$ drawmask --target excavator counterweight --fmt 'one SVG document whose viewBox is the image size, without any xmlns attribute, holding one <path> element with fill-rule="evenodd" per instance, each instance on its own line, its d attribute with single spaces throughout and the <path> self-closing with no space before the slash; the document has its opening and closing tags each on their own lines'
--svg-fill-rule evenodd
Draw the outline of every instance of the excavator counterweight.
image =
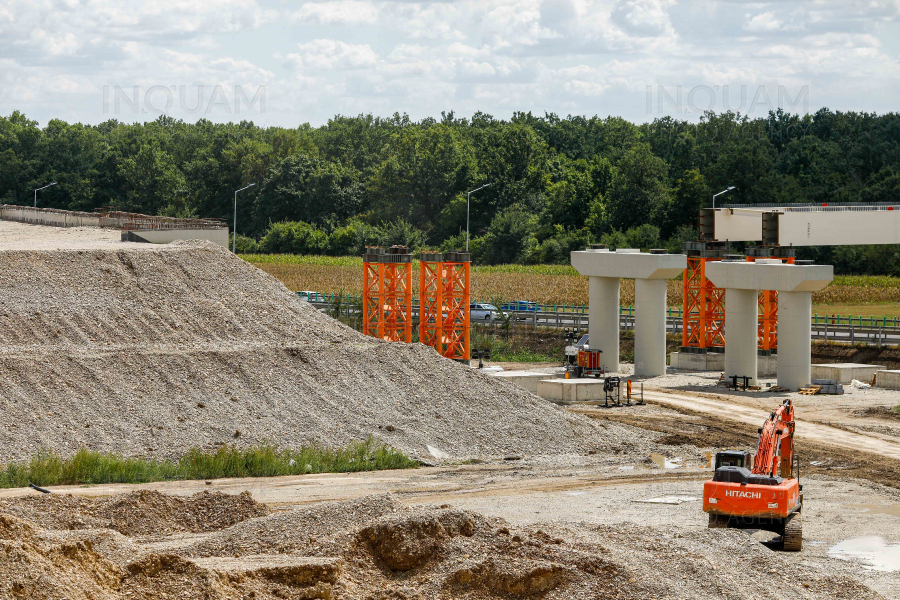
<svg viewBox="0 0 900 600">
<path fill-rule="evenodd" d="M 784 550 L 799 551 L 802 546 L 801 514 L 803 496 L 799 476 L 799 464 L 795 478 L 793 437 L 795 428 L 793 407 L 790 400 L 785 400 L 770 416 L 759 430 L 758 448 L 755 457 L 744 451 L 721 451 L 716 454 L 714 478 L 704 484 L 703 510 L 709 514 L 709 528 L 727 527 L 768 530 L 781 535 Z"/>
</svg>

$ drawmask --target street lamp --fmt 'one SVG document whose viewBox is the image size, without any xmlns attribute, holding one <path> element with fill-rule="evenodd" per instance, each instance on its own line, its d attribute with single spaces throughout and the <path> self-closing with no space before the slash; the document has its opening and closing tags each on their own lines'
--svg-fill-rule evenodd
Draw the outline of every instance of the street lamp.
<svg viewBox="0 0 900 600">
<path fill-rule="evenodd" d="M 736 188 L 734 187 L 736 186 L 729 186 L 728 188 L 718 193 L 713 195 L 713 201 L 712 208 L 715 209 L 715 200 L 717 196 L 724 194 Z"/>
<path fill-rule="evenodd" d="M 252 183 L 234 192 L 234 206 L 233 245 L 233 253 L 235 253 L 236 245 L 236 235 L 237 237 L 236 228 L 237 202 L 237 196 L 238 192 L 242 191 L 251 187 L 255 185 L 255 183 Z"/>
<path fill-rule="evenodd" d="M 468 252 L 469 248 L 469 220 L 470 210 L 469 206 L 470 198 L 471 194 L 491 185 L 487 183 L 477 188 L 468 192 L 467 193 L 467 216 L 466 239 L 466 244 L 465 251 Z"/>
<path fill-rule="evenodd" d="M 34 192 L 34 208 L 36 208 L 37 196 L 37 192 L 44 189 L 45 189 L 58 184 L 55 182 L 52 183 L 47 185 L 40 188 L 35 189 Z"/>
</svg>

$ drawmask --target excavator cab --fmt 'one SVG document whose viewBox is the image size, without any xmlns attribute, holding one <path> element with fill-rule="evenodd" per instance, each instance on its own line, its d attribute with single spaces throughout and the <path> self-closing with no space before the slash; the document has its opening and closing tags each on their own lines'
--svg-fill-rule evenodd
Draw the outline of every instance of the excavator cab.
<svg viewBox="0 0 900 600">
<path fill-rule="evenodd" d="M 716 454 L 715 467 L 716 472 L 722 466 L 739 467 L 752 469 L 752 456 L 749 451 L 729 450 L 721 451 Z"/>
</svg>

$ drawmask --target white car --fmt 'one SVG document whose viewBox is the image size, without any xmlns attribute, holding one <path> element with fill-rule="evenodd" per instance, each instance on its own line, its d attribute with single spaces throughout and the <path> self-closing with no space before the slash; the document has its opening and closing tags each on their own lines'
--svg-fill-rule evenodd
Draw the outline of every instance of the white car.
<svg viewBox="0 0 900 600">
<path fill-rule="evenodd" d="M 470 321 L 486 321 L 506 319 L 509 315 L 491 304 L 471 304 L 469 308 L 470 312 Z"/>
</svg>

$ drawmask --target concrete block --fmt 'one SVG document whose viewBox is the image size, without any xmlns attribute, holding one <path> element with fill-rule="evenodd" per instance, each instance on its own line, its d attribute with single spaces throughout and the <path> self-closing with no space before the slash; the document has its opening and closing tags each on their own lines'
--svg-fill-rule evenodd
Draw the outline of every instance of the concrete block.
<svg viewBox="0 0 900 600">
<path fill-rule="evenodd" d="M 568 379 L 557 378 L 546 380 L 537 381 L 537 395 L 552 402 L 559 403 L 585 402 L 592 401 L 603 401 L 605 394 L 603 387 L 604 383 L 602 379 Z"/>
<path fill-rule="evenodd" d="M 551 373 L 524 371 L 504 371 L 491 374 L 492 376 L 504 379 L 513 383 L 526 390 L 536 394 L 538 381 L 552 378 L 555 376 Z"/>
<path fill-rule="evenodd" d="M 712 352 L 704 354 L 674 352 L 670 354 L 670 367 L 676 369 L 687 371 L 724 371 L 724 354 Z M 777 375 L 777 355 L 757 357 L 757 377 L 772 377 Z"/>
<path fill-rule="evenodd" d="M 886 389 L 900 390 L 900 370 L 880 370 L 876 372 L 876 387 Z"/>
<path fill-rule="evenodd" d="M 854 379 L 868 383 L 876 372 L 885 370 L 885 366 L 849 363 L 837 363 L 833 364 L 813 364 L 811 367 L 811 379 L 827 379 L 834 380 L 842 384 L 849 384 Z"/>
</svg>

